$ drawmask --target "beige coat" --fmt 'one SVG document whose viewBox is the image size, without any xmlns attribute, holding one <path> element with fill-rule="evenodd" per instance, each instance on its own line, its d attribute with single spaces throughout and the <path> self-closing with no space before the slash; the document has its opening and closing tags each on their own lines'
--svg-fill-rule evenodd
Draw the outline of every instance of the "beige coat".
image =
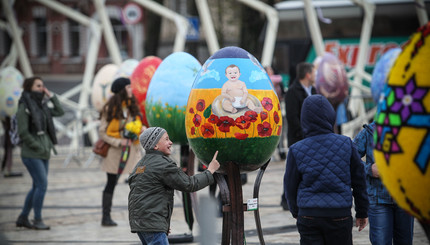
<svg viewBox="0 0 430 245">
<path fill-rule="evenodd" d="M 106 134 L 106 130 L 108 126 L 108 121 L 107 123 L 106 117 L 102 117 L 101 122 L 99 128 L 99 137 L 112 146 L 108 150 L 107 157 L 102 159 L 102 164 L 101 168 L 106 172 L 112 174 L 118 174 L 118 169 L 122 150 L 121 143 L 122 138 L 111 137 Z M 142 157 L 139 143 L 132 145 L 130 149 L 130 154 L 126 165 L 124 170 L 122 174 L 126 174 L 127 175 L 131 173 L 137 163 Z M 128 122 L 133 120 L 133 118 L 129 118 Z"/>
</svg>

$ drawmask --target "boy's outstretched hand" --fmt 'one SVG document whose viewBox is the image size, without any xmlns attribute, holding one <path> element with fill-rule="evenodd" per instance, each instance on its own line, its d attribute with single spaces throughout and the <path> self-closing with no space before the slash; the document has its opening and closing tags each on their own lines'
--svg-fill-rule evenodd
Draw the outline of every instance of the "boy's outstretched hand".
<svg viewBox="0 0 430 245">
<path fill-rule="evenodd" d="M 217 160 L 218 151 L 216 151 L 213 158 L 208 167 L 208 169 L 212 174 L 219 169 L 220 165 L 220 164 Z"/>
<path fill-rule="evenodd" d="M 366 227 L 368 223 L 368 218 L 356 218 L 356 226 L 359 227 L 359 231 L 363 230 Z"/>
</svg>

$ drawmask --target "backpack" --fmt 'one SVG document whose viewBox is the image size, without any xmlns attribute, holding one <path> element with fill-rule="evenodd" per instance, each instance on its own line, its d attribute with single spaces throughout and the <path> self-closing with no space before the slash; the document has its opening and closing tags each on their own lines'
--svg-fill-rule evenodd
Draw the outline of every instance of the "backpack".
<svg viewBox="0 0 430 245">
<path fill-rule="evenodd" d="M 11 142 L 14 145 L 18 145 L 21 143 L 18 132 L 18 124 L 16 116 L 16 114 L 15 114 L 11 116 L 10 123 L 10 127 L 9 134 Z"/>
</svg>

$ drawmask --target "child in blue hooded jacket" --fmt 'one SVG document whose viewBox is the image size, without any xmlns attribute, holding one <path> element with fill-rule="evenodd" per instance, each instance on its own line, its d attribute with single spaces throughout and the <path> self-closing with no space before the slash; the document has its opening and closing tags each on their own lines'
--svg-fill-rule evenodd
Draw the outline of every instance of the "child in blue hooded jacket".
<svg viewBox="0 0 430 245">
<path fill-rule="evenodd" d="M 363 164 L 366 178 L 368 198 L 369 198 L 369 238 L 372 244 L 373 245 L 398 244 L 407 245 L 412 245 L 413 240 L 414 218 L 408 214 L 397 205 L 383 184 L 380 178 L 373 154 L 373 134 L 375 127 L 375 122 L 363 125 L 363 128 L 353 140 L 361 157 L 366 156 L 366 161 L 361 163 Z"/>
<path fill-rule="evenodd" d="M 336 244 L 343 245 L 352 244 L 352 226 L 353 220 L 351 215 L 352 201 L 354 196 L 356 216 L 356 224 L 361 232 L 367 224 L 368 201 L 364 171 L 358 153 L 351 139 L 342 135 L 335 134 L 333 129 L 336 118 L 336 114 L 332 106 L 323 95 L 311 95 L 305 99 L 301 111 L 301 123 L 303 130 L 304 139 L 292 145 L 289 149 L 286 170 L 284 177 L 284 185 L 290 210 L 294 218 L 297 218 L 297 226 L 301 237 L 300 244 L 324 244 L 331 245 Z"/>
</svg>

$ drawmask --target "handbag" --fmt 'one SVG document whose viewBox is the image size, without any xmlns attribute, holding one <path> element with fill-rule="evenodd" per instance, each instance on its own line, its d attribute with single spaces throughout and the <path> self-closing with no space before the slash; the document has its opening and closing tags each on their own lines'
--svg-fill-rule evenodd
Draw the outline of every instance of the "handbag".
<svg viewBox="0 0 430 245">
<path fill-rule="evenodd" d="M 106 143 L 104 140 L 100 139 L 98 139 L 94 145 L 93 150 L 94 153 L 102 157 L 106 157 L 108 152 L 108 150 L 110 146 L 110 144 Z"/>
</svg>

